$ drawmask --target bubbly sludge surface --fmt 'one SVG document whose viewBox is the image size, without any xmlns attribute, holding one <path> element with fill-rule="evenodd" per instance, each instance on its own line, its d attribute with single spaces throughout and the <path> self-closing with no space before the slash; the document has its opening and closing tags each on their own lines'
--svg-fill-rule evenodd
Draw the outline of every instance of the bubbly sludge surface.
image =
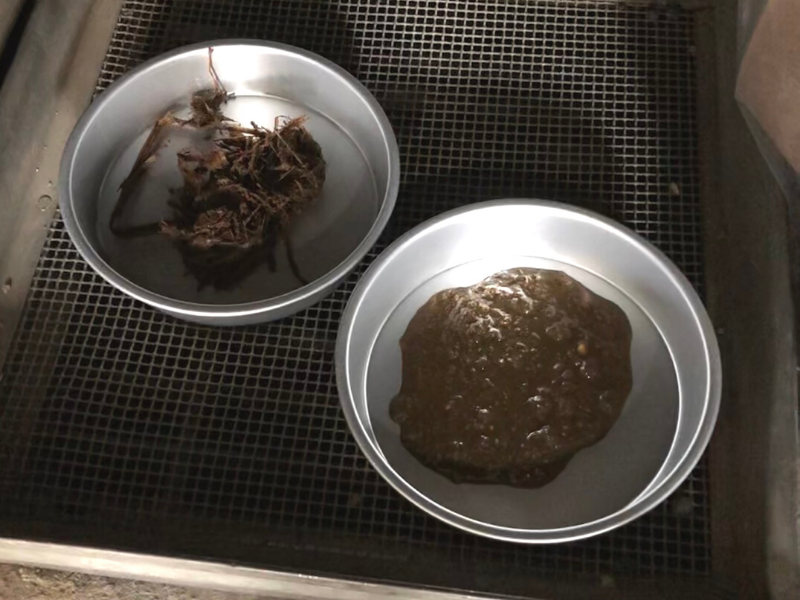
<svg viewBox="0 0 800 600">
<path fill-rule="evenodd" d="M 499 272 L 472 287 L 447 289 L 434 295 L 414 316 L 400 342 L 403 357 L 402 388 L 390 405 L 390 417 L 400 426 L 402 443 L 417 460 L 457 483 L 495 483 L 523 487 L 540 487 L 555 478 L 578 451 L 601 440 L 618 419 L 632 386 L 631 327 L 624 311 L 560 271 L 522 268 Z"/>
</svg>

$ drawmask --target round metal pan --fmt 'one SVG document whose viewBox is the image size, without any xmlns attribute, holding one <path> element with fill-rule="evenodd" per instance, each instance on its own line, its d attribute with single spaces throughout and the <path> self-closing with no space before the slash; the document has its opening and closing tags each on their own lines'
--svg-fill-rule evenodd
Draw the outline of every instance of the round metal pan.
<svg viewBox="0 0 800 600">
<path fill-rule="evenodd" d="M 255 41 L 223 40 L 180 48 L 142 64 L 109 87 L 82 116 L 68 141 L 61 165 L 59 185 L 60 206 L 67 230 L 79 251 L 98 273 L 123 292 L 175 316 L 224 326 L 267 321 L 287 316 L 320 300 L 358 264 L 380 235 L 393 210 L 399 184 L 399 153 L 391 126 L 377 101 L 356 79 L 336 65 L 312 53 L 286 45 Z M 172 241 L 159 234 L 138 238 L 121 238 L 112 234 L 108 223 L 120 189 L 155 121 L 168 111 L 187 117 L 192 93 L 213 86 L 209 70 L 209 47 L 214 48 L 213 65 L 227 91 L 236 95 L 223 109 L 225 115 L 241 123 L 272 127 L 276 117 L 308 117 L 305 125 L 321 147 L 328 171 L 320 198 L 293 221 L 288 233 L 300 271 L 310 283 L 301 286 L 290 270 L 284 246 L 280 244 L 273 273 L 264 264 L 233 290 L 198 289 L 197 281 L 186 273 L 181 256 Z M 126 226 L 156 222 L 168 215 L 167 204 L 171 191 L 182 186 L 176 155 L 181 149 L 202 143 L 203 132 L 175 128 L 148 168 L 137 194 L 126 208 Z"/>
<path fill-rule="evenodd" d="M 459 528 L 492 538 L 531 543 L 564 542 L 596 535 L 627 523 L 662 502 L 688 475 L 708 443 L 719 410 L 721 366 L 714 332 L 700 299 L 680 271 L 657 249 L 619 224 L 589 212 L 557 203 L 525 200 L 506 200 L 473 205 L 434 218 L 400 238 L 374 262 L 357 286 L 344 315 L 337 342 L 336 363 L 339 392 L 347 420 L 361 448 L 381 475 L 403 495 L 431 514 Z M 621 417 L 602 441 L 578 453 L 554 481 L 539 489 L 518 489 L 504 486 L 456 484 L 419 464 L 401 445 L 398 426 L 389 419 L 388 406 L 401 384 L 401 358 L 399 340 L 413 315 L 434 293 L 447 288 L 471 285 L 500 270 L 516 267 L 536 267 L 563 271 L 625 310 L 633 328 L 632 355 L 634 385 Z"/>
</svg>

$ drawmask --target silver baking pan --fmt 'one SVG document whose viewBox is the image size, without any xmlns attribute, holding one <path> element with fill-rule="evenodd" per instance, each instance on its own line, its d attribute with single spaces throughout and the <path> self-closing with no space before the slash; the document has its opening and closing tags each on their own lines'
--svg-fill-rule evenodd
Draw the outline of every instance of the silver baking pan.
<svg viewBox="0 0 800 600">
<path fill-rule="evenodd" d="M 380 235 L 393 210 L 399 184 L 399 153 L 391 126 L 377 101 L 359 82 L 340 67 L 310 52 L 277 43 L 223 40 L 181 48 L 146 62 L 117 81 L 92 104 L 73 130 L 62 159 L 59 183 L 60 206 L 67 230 L 81 254 L 96 271 L 120 290 L 163 311 L 193 321 L 234 326 L 285 317 L 320 300 L 358 264 Z M 214 48 L 213 65 L 226 90 L 234 95 L 222 112 L 236 121 L 271 127 L 277 117 L 307 116 L 306 127 L 320 145 L 328 170 L 321 197 L 292 223 L 289 234 L 298 268 L 310 283 L 301 286 L 290 270 L 284 246 L 279 247 L 274 273 L 264 265 L 233 290 L 198 289 L 197 281 L 186 274 L 179 251 L 164 235 L 121 239 L 110 232 L 109 219 L 123 183 L 155 121 L 169 110 L 188 115 L 190 94 L 212 86 L 209 70 L 209 46 Z M 175 130 L 148 169 L 140 190 L 126 209 L 130 227 L 164 219 L 170 191 L 182 185 L 175 153 L 194 142 L 198 132 Z"/>
<path fill-rule="evenodd" d="M 555 203 L 529 200 L 504 200 L 473 205 L 433 218 L 399 239 L 376 260 L 359 283 L 344 314 L 337 343 L 336 364 L 340 396 L 347 420 L 362 450 L 382 476 L 404 496 L 429 513 L 461 529 L 497 539 L 533 543 L 565 542 L 603 533 L 631 521 L 662 502 L 685 479 L 699 459 L 711 436 L 720 403 L 721 367 L 715 334 L 700 299 L 680 271 L 659 250 L 617 223 L 584 210 Z M 447 288 L 471 285 L 500 270 L 517 267 L 534 267 L 561 270 L 624 309 L 632 326 L 633 389 L 620 418 L 603 441 L 579 452 L 556 480 L 539 489 L 517 489 L 505 486 L 456 484 L 419 464 L 401 445 L 398 427 L 389 417 L 388 407 L 401 385 L 401 354 L 398 342 L 413 315 L 433 294 Z"/>
</svg>

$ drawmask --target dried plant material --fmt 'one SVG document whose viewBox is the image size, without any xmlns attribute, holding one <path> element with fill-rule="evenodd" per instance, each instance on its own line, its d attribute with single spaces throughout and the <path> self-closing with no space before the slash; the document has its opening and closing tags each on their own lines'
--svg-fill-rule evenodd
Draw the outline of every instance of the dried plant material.
<svg viewBox="0 0 800 600">
<path fill-rule="evenodd" d="M 213 64 L 213 48 L 209 48 L 208 70 L 213 82 L 213 88 L 199 91 L 194 94 L 190 100 L 191 118 L 181 122 L 182 125 L 194 127 L 200 129 L 207 129 L 217 127 L 224 122 L 233 122 L 222 114 L 222 107 L 233 96 L 228 93 L 218 76 Z"/>
<path fill-rule="evenodd" d="M 177 122 L 175 118 L 170 112 L 157 120 L 140 151 L 129 174 L 120 186 L 120 193 L 110 218 L 110 229 L 116 236 L 127 237 L 157 232 L 158 228 L 158 223 L 135 226 L 124 227 L 119 224 L 119 220 L 133 194 L 138 187 L 149 165 L 153 162 L 158 151 L 163 145 L 165 133 L 169 127 Z"/>
<path fill-rule="evenodd" d="M 304 117 L 291 120 L 277 119 L 273 131 L 254 125 L 248 129 L 233 127 L 226 129 L 227 134 L 215 140 L 213 150 L 202 153 L 187 150 L 180 153 L 177 160 L 185 182 L 182 191 L 171 203 L 175 218 L 162 223 L 160 230 L 180 243 L 188 270 L 199 280 L 201 286 L 208 285 L 223 289 L 231 286 L 263 261 L 274 266 L 274 249 L 291 219 L 317 198 L 324 182 L 325 166 L 320 147 L 303 126 Z M 305 281 L 296 271 L 296 264 L 293 269 L 299 280 Z M 290 266 L 294 262 L 290 252 Z"/>
<path fill-rule="evenodd" d="M 190 101 L 191 117 L 182 121 L 169 113 L 157 121 L 138 156 L 131 173 L 121 186 L 119 199 L 111 218 L 111 231 L 118 235 L 139 235 L 159 231 L 176 241 L 182 253 L 187 270 L 197 279 L 201 288 L 207 285 L 220 289 L 231 289 L 265 261 L 271 271 L 275 270 L 275 249 L 280 241 L 284 241 L 291 270 L 301 283 L 306 283 L 296 264 L 287 232 L 290 221 L 320 195 L 325 178 L 325 164 L 320 147 L 304 127 L 305 117 L 296 118 L 278 117 L 271 131 L 253 122 L 248 128 L 231 120 L 222 113 L 222 108 L 232 96 L 224 88 L 214 68 L 209 50 L 209 72 L 215 87 L 194 93 Z M 203 151 L 190 147 L 178 152 L 178 165 L 184 185 L 168 202 L 173 216 L 159 223 L 121 229 L 118 219 L 163 142 L 164 131 L 171 126 L 214 131 L 213 148 Z"/>
</svg>

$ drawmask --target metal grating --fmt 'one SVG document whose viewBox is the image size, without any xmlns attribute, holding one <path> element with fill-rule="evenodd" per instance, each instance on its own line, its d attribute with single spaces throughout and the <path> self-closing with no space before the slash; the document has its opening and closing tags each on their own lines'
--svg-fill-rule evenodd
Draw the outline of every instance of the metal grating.
<svg viewBox="0 0 800 600">
<path fill-rule="evenodd" d="M 141 551 L 209 558 L 499 592 L 524 593 L 533 574 L 547 581 L 581 580 L 615 584 L 639 578 L 707 575 L 710 570 L 708 471 L 704 460 L 670 502 L 622 529 L 593 540 L 554 547 L 521 547 L 468 536 L 435 521 L 406 503 L 372 471 L 348 433 L 335 390 L 333 354 L 338 318 L 357 279 L 357 273 L 326 301 L 290 319 L 258 327 L 219 329 L 178 322 L 118 293 L 98 277 L 78 255 L 57 216 L 51 227 L 0 387 L 0 534 L 99 544 Z M 671 8 L 667 13 L 636 4 L 580 0 L 468 2 L 455 1 L 129 0 L 124 4 L 98 84 L 98 92 L 140 61 L 183 43 L 226 37 L 264 38 L 301 46 L 340 63 L 367 85 L 384 106 L 396 130 L 402 154 L 402 188 L 395 215 L 381 246 L 418 222 L 452 207 L 492 197 L 535 196 L 577 203 L 615 217 L 661 247 L 700 289 L 703 276 L 692 13 Z"/>
</svg>

